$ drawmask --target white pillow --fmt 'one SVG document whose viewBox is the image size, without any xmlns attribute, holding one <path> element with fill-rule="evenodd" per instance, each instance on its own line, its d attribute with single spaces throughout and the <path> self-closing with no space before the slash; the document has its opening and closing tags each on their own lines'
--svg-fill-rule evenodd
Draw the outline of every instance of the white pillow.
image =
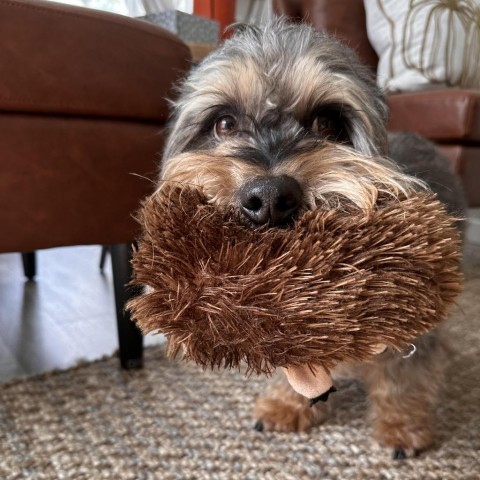
<svg viewBox="0 0 480 480">
<path fill-rule="evenodd" d="M 480 0 L 458 0 L 458 10 L 449 9 L 448 2 L 440 0 L 364 0 L 366 13 L 368 37 L 379 58 L 377 74 L 379 85 L 388 91 L 407 91 L 438 87 L 453 86 L 469 88 L 480 88 L 480 26 L 475 21 L 475 10 L 480 11 Z"/>
</svg>

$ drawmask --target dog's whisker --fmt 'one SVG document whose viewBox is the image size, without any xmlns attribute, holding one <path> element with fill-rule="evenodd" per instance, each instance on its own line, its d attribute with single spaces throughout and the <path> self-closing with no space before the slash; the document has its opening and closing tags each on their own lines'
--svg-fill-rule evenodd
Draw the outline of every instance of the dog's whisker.
<svg viewBox="0 0 480 480">
<path fill-rule="evenodd" d="M 145 180 L 146 180 L 152 184 L 154 184 L 154 186 L 157 182 L 157 180 L 155 180 L 144 175 L 140 175 L 140 174 L 133 172 L 131 172 L 128 174 Z"/>
</svg>

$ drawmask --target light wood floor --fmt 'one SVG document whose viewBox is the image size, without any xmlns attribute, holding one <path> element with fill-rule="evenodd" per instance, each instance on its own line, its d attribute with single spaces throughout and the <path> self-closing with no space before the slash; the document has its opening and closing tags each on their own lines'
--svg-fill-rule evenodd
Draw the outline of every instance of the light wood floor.
<svg viewBox="0 0 480 480">
<path fill-rule="evenodd" d="M 13 377 L 38 373 L 56 368 L 67 368 L 82 359 L 91 360 L 113 353 L 117 348 L 117 336 L 112 277 L 109 259 L 104 274 L 100 274 L 99 261 L 101 248 L 97 246 L 87 246 L 44 250 L 37 252 L 37 276 L 34 282 L 25 281 L 20 254 L 0 254 L 0 382 Z M 151 337 L 146 340 L 147 345 L 161 341 L 160 337 Z"/>
</svg>

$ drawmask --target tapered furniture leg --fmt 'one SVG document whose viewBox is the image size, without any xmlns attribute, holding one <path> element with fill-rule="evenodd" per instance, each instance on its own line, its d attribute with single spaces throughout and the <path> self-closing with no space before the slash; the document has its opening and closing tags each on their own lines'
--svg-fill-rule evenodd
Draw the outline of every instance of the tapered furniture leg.
<svg viewBox="0 0 480 480">
<path fill-rule="evenodd" d="M 100 261 L 99 266 L 101 272 L 103 273 L 106 259 L 107 255 L 109 252 L 109 246 L 105 245 L 102 246 Z"/>
<path fill-rule="evenodd" d="M 126 285 L 131 279 L 132 271 L 130 261 L 131 260 L 132 248 L 130 244 L 113 244 L 110 248 L 112 263 L 118 332 L 119 340 L 119 355 L 122 368 L 127 369 L 142 368 L 143 358 L 143 338 L 140 331 L 131 319 L 129 312 L 125 311 L 125 306 L 129 299 L 138 294 L 138 289 Z"/>
<path fill-rule="evenodd" d="M 36 273 L 36 252 L 34 251 L 32 252 L 22 253 L 22 258 L 24 273 L 26 277 L 30 280 L 31 280 L 35 277 Z"/>
</svg>

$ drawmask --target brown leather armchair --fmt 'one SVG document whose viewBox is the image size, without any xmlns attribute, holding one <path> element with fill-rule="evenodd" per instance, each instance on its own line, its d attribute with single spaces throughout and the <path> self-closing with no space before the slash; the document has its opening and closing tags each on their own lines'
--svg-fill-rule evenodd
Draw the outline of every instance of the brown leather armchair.
<svg viewBox="0 0 480 480">
<path fill-rule="evenodd" d="M 124 286 L 130 277 L 129 251 L 137 232 L 137 225 L 131 214 L 137 210 L 140 201 L 152 188 L 152 179 L 156 177 L 164 136 L 162 131 L 168 116 L 167 97 L 172 95 L 171 85 L 188 69 L 190 54 L 188 48 L 175 36 L 160 28 L 141 21 L 87 9 L 37 0 L 0 0 L 0 226 L 0 252 L 31 252 L 37 249 L 84 244 L 111 244 L 119 335 L 121 363 L 125 368 L 139 366 L 143 357 L 141 335 L 122 308 L 129 294 Z"/>
<path fill-rule="evenodd" d="M 390 108 L 389 131 L 414 131 L 434 141 L 451 161 L 456 171 L 462 179 L 470 206 L 480 206 L 480 91 L 450 88 L 445 89 L 388 95 L 387 100 Z M 339 37 L 356 50 L 362 60 L 376 72 L 378 58 L 370 43 L 367 35 L 365 13 L 363 0 L 274 0 L 274 12 L 285 15 L 296 21 L 305 20 L 319 30 L 326 31 Z"/>
</svg>

